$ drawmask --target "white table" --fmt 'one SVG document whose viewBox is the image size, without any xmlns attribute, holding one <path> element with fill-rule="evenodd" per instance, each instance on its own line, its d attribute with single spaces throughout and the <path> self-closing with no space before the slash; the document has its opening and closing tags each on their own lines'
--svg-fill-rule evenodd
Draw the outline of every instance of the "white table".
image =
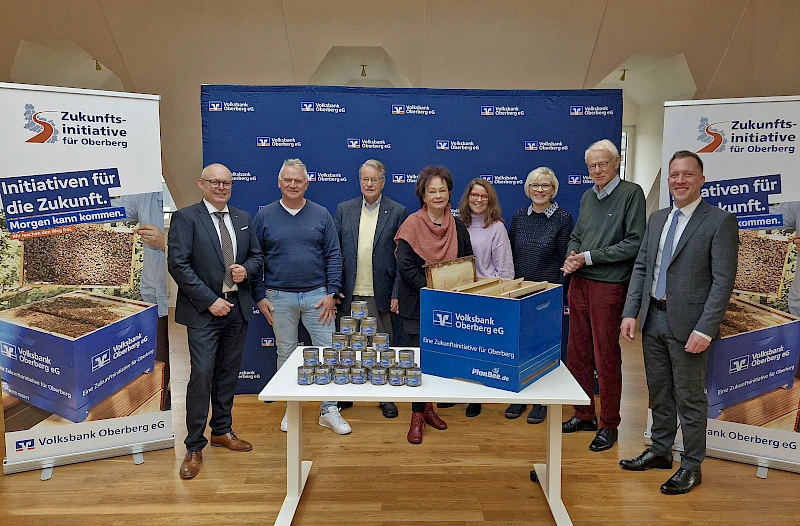
<svg viewBox="0 0 800 526">
<path fill-rule="evenodd" d="M 302 363 L 302 347 L 299 347 L 263 389 L 257 398 L 266 401 L 287 401 L 288 421 L 287 444 L 287 495 L 274 525 L 290 526 L 311 468 L 312 462 L 302 460 L 302 402 L 328 400 L 357 401 L 430 402 L 525 404 L 539 403 L 548 407 L 546 453 L 545 464 L 535 464 L 535 471 L 556 522 L 558 526 L 573 525 L 561 498 L 561 454 L 562 440 L 561 423 L 562 405 L 589 404 L 589 399 L 563 364 L 519 393 L 501 390 L 465 381 L 446 379 L 424 374 L 421 387 L 374 386 L 370 384 L 356 385 L 319 385 L 303 386 L 297 384 L 297 369 Z M 415 349 L 418 363 L 419 350 Z"/>
</svg>

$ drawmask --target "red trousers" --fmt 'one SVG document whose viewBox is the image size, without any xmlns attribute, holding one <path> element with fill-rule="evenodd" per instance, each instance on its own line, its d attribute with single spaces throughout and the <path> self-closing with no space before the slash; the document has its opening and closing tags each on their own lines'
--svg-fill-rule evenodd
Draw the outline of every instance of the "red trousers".
<svg viewBox="0 0 800 526">
<path fill-rule="evenodd" d="M 601 408 L 599 426 L 616 430 L 620 422 L 620 404 L 622 388 L 621 351 L 619 342 L 621 318 L 627 291 L 627 283 L 606 283 L 573 275 L 568 292 L 569 314 L 569 332 L 567 350 L 567 367 L 592 402 L 587 406 L 575 406 L 574 416 L 580 419 L 589 420 L 595 417 L 594 386 L 594 370 L 598 372 Z"/>
</svg>

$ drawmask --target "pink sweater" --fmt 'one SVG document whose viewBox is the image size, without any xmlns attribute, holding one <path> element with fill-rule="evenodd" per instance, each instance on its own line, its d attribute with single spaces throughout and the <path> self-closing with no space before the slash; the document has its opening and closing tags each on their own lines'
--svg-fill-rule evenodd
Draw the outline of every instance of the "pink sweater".
<svg viewBox="0 0 800 526">
<path fill-rule="evenodd" d="M 499 220 L 486 228 L 483 228 L 483 216 L 472 215 L 472 223 L 468 229 L 476 263 L 477 275 L 484 277 L 499 277 L 507 279 L 514 279 L 514 274 L 513 258 L 509 238 L 504 223 Z"/>
</svg>

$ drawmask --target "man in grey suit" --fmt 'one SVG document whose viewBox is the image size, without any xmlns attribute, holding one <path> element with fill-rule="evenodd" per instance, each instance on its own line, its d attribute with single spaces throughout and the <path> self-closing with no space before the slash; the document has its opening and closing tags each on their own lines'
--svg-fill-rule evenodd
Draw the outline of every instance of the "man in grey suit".
<svg viewBox="0 0 800 526">
<path fill-rule="evenodd" d="M 400 278 L 396 266 L 394 236 L 408 214 L 404 206 L 382 195 L 385 182 L 386 167 L 380 161 L 369 159 L 359 168 L 359 180 L 362 196 L 339 204 L 336 211 L 334 221 L 339 237 L 343 262 L 343 284 L 340 314 L 349 315 L 352 300 L 366 301 L 371 315 L 377 317 L 378 331 L 388 333 L 392 340 L 394 315 L 398 312 L 398 287 Z M 391 402 L 381 402 L 381 409 L 385 418 L 394 418 L 399 414 L 396 405 Z"/>
<path fill-rule="evenodd" d="M 685 150 L 674 153 L 669 163 L 668 186 L 674 202 L 672 207 L 656 211 L 650 219 L 635 264 L 623 312 L 621 335 L 629 342 L 633 341 L 636 315 L 640 315 L 645 368 L 652 407 L 652 446 L 636 458 L 619 461 L 623 470 L 672 469 L 672 448 L 677 429 L 676 415 L 680 417 L 684 446 L 680 468 L 660 488 L 664 494 L 684 494 L 702 482 L 701 464 L 705 457 L 708 404 L 704 389 L 708 349 L 712 339 L 718 337 L 720 324 L 726 312 L 732 291 L 738 263 L 738 224 L 734 215 L 706 203 L 701 197 L 701 188 L 705 181 L 702 161 L 697 154 Z"/>
<path fill-rule="evenodd" d="M 237 451 L 249 451 L 253 446 L 233 433 L 231 412 L 248 322 L 253 315 L 249 276 L 257 275 L 262 261 L 262 253 L 247 212 L 227 206 L 232 186 L 232 173 L 222 164 L 211 164 L 204 169 L 197 183 L 204 197 L 200 203 L 183 208 L 172 215 L 168 238 L 168 269 L 178 286 L 175 321 L 186 326 L 191 366 L 186 398 L 187 452 L 179 472 L 181 478 L 190 479 L 199 473 L 203 449 L 208 442 L 204 435 L 208 419 L 209 401 L 211 405 L 211 445 Z"/>
</svg>

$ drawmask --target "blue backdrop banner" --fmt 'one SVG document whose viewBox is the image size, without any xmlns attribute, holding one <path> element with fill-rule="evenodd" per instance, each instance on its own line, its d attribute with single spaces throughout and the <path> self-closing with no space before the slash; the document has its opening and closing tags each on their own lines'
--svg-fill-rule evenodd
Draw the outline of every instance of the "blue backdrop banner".
<svg viewBox="0 0 800 526">
<path fill-rule="evenodd" d="M 413 188 L 420 170 L 427 165 L 442 164 L 450 170 L 455 181 L 451 203 L 455 209 L 468 181 L 479 176 L 491 181 L 497 191 L 507 226 L 515 211 L 531 204 L 522 187 L 529 171 L 544 165 L 555 170 L 560 186 L 556 201 L 576 218 L 582 193 L 592 186 L 584 164 L 584 150 L 593 142 L 607 137 L 619 146 L 622 128 L 622 90 L 531 91 L 358 88 L 311 86 L 257 86 L 205 85 L 201 90 L 204 165 L 218 161 L 231 169 L 235 183 L 231 204 L 255 215 L 260 207 L 280 198 L 276 177 L 284 159 L 298 157 L 308 166 L 310 185 L 305 197 L 328 208 L 333 216 L 339 202 L 359 196 L 358 169 L 366 159 L 378 159 L 388 167 L 384 194 L 408 207 L 410 213 L 420 208 Z M 251 321 L 237 393 L 259 392 L 276 370 L 274 335 L 262 315 Z"/>
</svg>

